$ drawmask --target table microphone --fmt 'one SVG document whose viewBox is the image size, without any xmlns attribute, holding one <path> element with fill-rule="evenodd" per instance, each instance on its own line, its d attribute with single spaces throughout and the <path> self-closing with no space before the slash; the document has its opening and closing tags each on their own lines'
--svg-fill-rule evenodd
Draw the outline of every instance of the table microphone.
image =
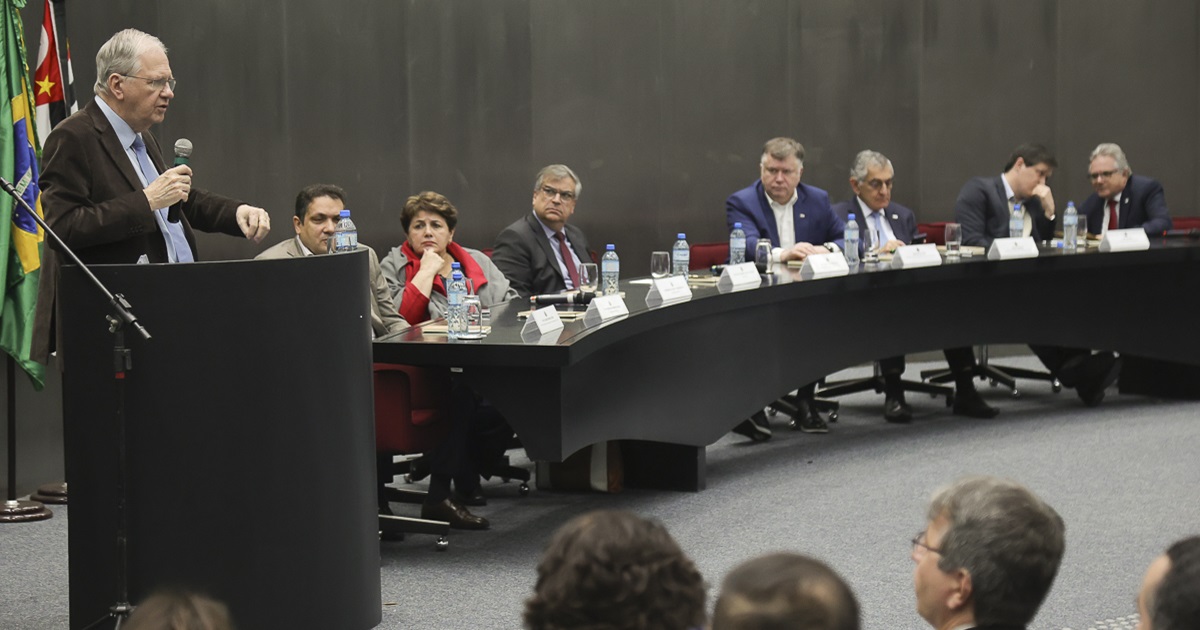
<svg viewBox="0 0 1200 630">
<path fill-rule="evenodd" d="M 566 304 L 585 305 L 591 302 L 595 295 L 593 292 L 580 292 L 576 293 L 566 293 L 537 295 L 531 296 L 530 300 L 534 305 L 543 306 L 555 304 Z"/>
<path fill-rule="evenodd" d="M 175 157 L 174 166 L 187 165 L 193 150 L 193 145 L 191 141 L 185 138 L 181 138 L 175 142 L 174 147 Z M 182 201 L 171 206 L 169 209 L 167 218 L 169 222 L 176 223 L 180 222 L 183 202 Z"/>
</svg>

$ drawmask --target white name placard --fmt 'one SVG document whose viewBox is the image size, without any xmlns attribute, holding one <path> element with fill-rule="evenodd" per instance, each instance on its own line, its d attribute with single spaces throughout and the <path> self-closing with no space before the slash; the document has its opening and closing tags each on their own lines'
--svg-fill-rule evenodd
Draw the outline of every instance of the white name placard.
<svg viewBox="0 0 1200 630">
<path fill-rule="evenodd" d="M 996 238 L 987 252 L 988 260 L 1007 260 L 1038 257 L 1039 253 L 1036 243 L 1032 237 Z"/>
<path fill-rule="evenodd" d="M 763 281 L 754 262 L 725 266 L 718 281 L 718 288 L 721 293 L 759 287 Z"/>
<path fill-rule="evenodd" d="M 902 246 L 896 249 L 893 255 L 891 266 L 895 269 L 908 269 L 941 265 L 943 261 L 936 244 L 928 243 L 929 244 L 908 245 Z"/>
<path fill-rule="evenodd" d="M 628 315 L 629 311 L 624 301 L 620 295 L 608 295 L 595 297 L 589 304 L 584 316 L 584 324 L 589 327 L 621 317 Z"/>
<path fill-rule="evenodd" d="M 1107 230 L 1102 239 L 1099 248 L 1100 252 L 1114 252 L 1147 250 L 1150 246 L 1148 236 L 1143 228 L 1131 228 L 1125 229 Z"/>
<path fill-rule="evenodd" d="M 810 254 L 804 260 L 800 270 L 801 279 L 808 280 L 849 275 L 849 267 L 843 253 Z"/>
<path fill-rule="evenodd" d="M 652 308 L 665 304 L 689 300 L 692 296 L 691 290 L 687 283 L 687 276 L 678 275 L 654 280 L 646 297 L 646 305 Z"/>
<path fill-rule="evenodd" d="M 531 312 L 524 325 L 521 332 L 522 336 L 531 335 L 536 336 L 560 330 L 565 326 L 554 305 L 550 305 Z"/>
</svg>

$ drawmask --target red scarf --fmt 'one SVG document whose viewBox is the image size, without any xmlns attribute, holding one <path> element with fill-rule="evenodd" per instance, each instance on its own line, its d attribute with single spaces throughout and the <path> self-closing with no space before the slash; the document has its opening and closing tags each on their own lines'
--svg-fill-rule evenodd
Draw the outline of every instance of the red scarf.
<svg viewBox="0 0 1200 630">
<path fill-rule="evenodd" d="M 460 263 L 464 277 L 471 279 L 476 293 L 480 292 L 487 283 L 487 278 L 482 268 L 466 250 L 454 242 L 447 243 L 446 250 L 454 260 Z M 416 273 L 420 270 L 421 258 L 411 247 L 410 243 L 406 239 L 401 248 L 402 252 L 406 257 L 405 275 L 406 285 L 410 284 Z M 446 295 L 443 279 L 440 273 L 435 275 L 432 289 Z"/>
</svg>

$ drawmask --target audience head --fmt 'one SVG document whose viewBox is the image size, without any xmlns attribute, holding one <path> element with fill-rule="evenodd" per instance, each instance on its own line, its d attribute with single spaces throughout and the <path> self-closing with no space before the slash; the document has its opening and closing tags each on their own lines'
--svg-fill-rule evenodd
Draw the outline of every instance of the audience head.
<svg viewBox="0 0 1200 630">
<path fill-rule="evenodd" d="M 210 598 L 196 594 L 178 591 L 161 591 L 152 595 L 139 604 L 123 626 L 128 630 L 233 630 L 234 626 L 226 606 Z"/>
<path fill-rule="evenodd" d="M 705 584 L 694 564 L 683 552 L 661 523 L 621 511 L 596 511 L 574 518 L 558 530 L 549 543 L 537 568 L 537 581 L 534 595 L 526 601 L 524 617 L 526 627 L 532 630 L 561 630 L 579 628 L 595 630 L 684 629 L 701 627 L 705 620 Z"/>
<path fill-rule="evenodd" d="M 1088 177 L 1091 184 L 1098 196 L 1104 199 L 1108 199 L 1123 191 L 1131 173 L 1127 159 L 1121 147 L 1114 143 L 1102 143 L 1092 151 L 1089 158 Z"/>
<path fill-rule="evenodd" d="M 401 214 L 401 224 L 406 233 L 409 245 L 418 256 L 431 249 L 441 255 L 445 255 L 447 246 L 452 241 L 457 222 L 457 209 L 441 194 L 430 191 L 425 191 L 407 198 Z"/>
<path fill-rule="evenodd" d="M 560 231 L 573 213 L 582 189 L 581 182 L 576 174 L 567 166 L 560 164 L 554 164 L 545 167 L 539 171 L 535 180 L 532 203 L 536 216 L 546 225 L 556 231 Z"/>
<path fill-rule="evenodd" d="M 94 90 L 135 132 L 139 133 L 164 120 L 167 108 L 174 95 L 173 88 L 174 81 L 165 47 L 158 38 L 135 29 L 126 29 L 117 33 L 101 46 L 96 57 L 96 80 Z"/>
<path fill-rule="evenodd" d="M 860 198 L 866 206 L 873 211 L 877 211 L 887 207 L 891 202 L 894 179 L 894 169 L 889 159 L 881 153 L 870 150 L 863 150 L 858 153 L 850 172 L 850 185 L 856 196 Z"/>
<path fill-rule="evenodd" d="M 1004 168 L 1004 172 L 1015 195 L 1022 199 L 1033 196 L 1034 189 L 1040 185 L 1045 184 L 1057 166 L 1057 161 L 1051 152 L 1045 147 L 1039 144 L 1022 144 L 1014 150 Z"/>
<path fill-rule="evenodd" d="M 1200 536 L 1193 536 L 1176 542 L 1169 547 L 1165 553 L 1154 560 L 1147 570 L 1137 601 L 1140 619 L 1136 630 L 1193 630 L 1200 627 Z"/>
<path fill-rule="evenodd" d="M 328 252 L 328 240 L 334 233 L 341 212 L 345 207 L 346 195 L 344 190 L 336 185 L 324 184 L 313 184 L 302 189 L 296 197 L 293 221 L 295 231 L 302 244 L 314 254 L 323 254 Z"/>
<path fill-rule="evenodd" d="M 783 137 L 778 137 L 767 141 L 764 145 L 760 163 L 761 171 L 761 181 L 768 196 L 779 204 L 786 204 L 796 192 L 802 176 L 805 151 L 802 145 L 794 139 Z"/>
<path fill-rule="evenodd" d="M 1056 511 L 1026 488 L 1012 481 L 991 477 L 978 476 L 964 478 L 937 492 L 928 507 L 927 526 L 913 541 L 914 581 L 919 614 L 935 628 L 946 628 L 965 623 L 1025 626 L 1034 616 L 1048 593 L 1057 573 L 1064 551 L 1064 523 Z"/>
<path fill-rule="evenodd" d="M 818 561 L 795 553 L 775 553 L 747 561 L 736 568 L 725 578 L 713 615 L 711 630 L 858 630 L 860 626 L 858 602 L 849 587 L 832 569 Z"/>
</svg>

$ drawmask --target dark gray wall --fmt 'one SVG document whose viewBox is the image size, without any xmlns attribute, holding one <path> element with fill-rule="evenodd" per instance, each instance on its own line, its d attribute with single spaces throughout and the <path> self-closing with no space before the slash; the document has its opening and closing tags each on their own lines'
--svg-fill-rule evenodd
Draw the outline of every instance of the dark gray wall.
<svg viewBox="0 0 1200 630">
<path fill-rule="evenodd" d="M 364 241 L 384 250 L 402 241 L 397 214 L 406 196 L 427 188 L 445 193 L 463 213 L 456 241 L 486 248 L 502 227 L 529 210 L 533 174 L 546 163 L 566 162 L 579 173 L 586 187 L 575 217 L 597 249 L 616 241 L 628 274 L 645 274 L 649 250 L 667 248 L 680 229 L 694 242 L 724 240 L 723 200 L 756 178 L 760 143 L 775 135 L 793 135 L 808 147 L 805 180 L 846 199 L 849 161 L 863 147 L 889 154 L 897 168 L 896 199 L 916 209 L 921 221 L 947 220 L 960 184 L 972 175 L 998 173 L 1013 145 L 1038 140 L 1057 149 L 1061 168 L 1051 183 L 1060 202 L 1087 196 L 1086 155 L 1098 141 L 1117 141 L 1127 150 L 1135 170 L 1162 179 L 1174 215 L 1200 215 L 1200 8 L 1188 0 L 749 0 L 738 2 L 706 0 L 254 0 L 70 2 L 67 25 L 81 97 L 90 98 L 96 50 L 114 31 L 132 26 L 157 34 L 168 45 L 179 89 L 159 137 L 166 149 L 181 135 L 194 140 L 196 184 L 268 207 L 276 229 L 269 243 L 290 236 L 293 194 L 306 183 L 325 181 L 345 185 Z M 56 381 L 48 394 L 33 396 L 22 383 L 22 445 L 61 442 Z M 61 448 L 37 446 L 22 462 L 23 489 L 61 475 Z M 205 258 L 250 257 L 262 248 L 222 236 L 204 236 L 200 245 Z M 36 61 L 42 2 L 31 0 L 23 12 L 32 66 Z"/>
<path fill-rule="evenodd" d="M 848 197 L 847 172 L 855 151 L 870 147 L 890 155 L 898 170 L 897 200 L 916 209 L 921 220 L 948 220 L 958 188 L 971 175 L 998 173 L 1013 145 L 1038 140 L 1056 148 L 1061 168 L 1051 183 L 1061 201 L 1086 197 L 1086 154 L 1100 140 L 1124 145 L 1136 170 L 1163 180 L 1173 214 L 1196 214 L 1200 191 L 1195 147 L 1200 139 L 1200 20 L 1196 2 L 1103 0 L 750 0 L 740 3 L 690 0 L 479 0 L 439 1 L 211 0 L 207 2 L 113 0 L 71 4 L 67 27 L 81 84 L 91 85 L 97 46 L 118 29 L 132 25 L 158 34 L 168 46 L 180 89 L 158 137 L 167 148 L 180 135 L 195 141 L 197 184 L 265 206 L 272 213 L 275 241 L 289 235 L 293 193 L 307 182 L 331 181 L 347 187 L 363 240 L 383 250 L 399 243 L 398 211 L 407 195 L 429 188 L 447 194 L 463 214 L 456 240 L 469 246 L 488 247 L 498 231 L 528 209 L 534 172 L 548 162 L 567 162 L 581 175 L 585 189 L 575 217 L 597 248 L 614 240 L 629 273 L 646 273 L 648 251 L 666 248 L 680 229 L 695 243 L 724 239 L 723 201 L 728 194 L 754 180 L 761 142 L 774 135 L 793 135 L 809 148 L 804 181 L 828 189 L 836 200 Z M 249 257 L 261 248 L 223 237 L 207 237 L 201 245 L 207 258 Z M 35 35 L 41 5 L 32 1 L 25 19 Z"/>
</svg>

